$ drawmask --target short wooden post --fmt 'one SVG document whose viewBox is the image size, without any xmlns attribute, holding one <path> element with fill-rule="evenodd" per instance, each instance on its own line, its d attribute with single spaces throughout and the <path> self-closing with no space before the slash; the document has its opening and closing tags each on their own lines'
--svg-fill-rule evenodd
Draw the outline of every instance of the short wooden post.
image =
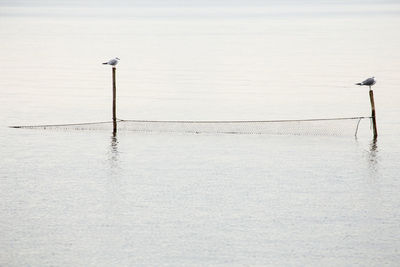
<svg viewBox="0 0 400 267">
<path fill-rule="evenodd" d="M 113 120 L 113 133 L 115 134 L 117 131 L 117 125 L 116 108 L 116 70 L 115 66 L 112 67 L 112 71 L 113 89 L 113 104 L 112 108 Z"/>
<path fill-rule="evenodd" d="M 373 132 L 374 139 L 376 139 L 378 135 L 377 131 L 376 120 L 375 106 L 374 101 L 373 90 L 371 89 L 370 88 L 369 92 L 371 107 L 371 116 L 372 120 Z"/>
</svg>

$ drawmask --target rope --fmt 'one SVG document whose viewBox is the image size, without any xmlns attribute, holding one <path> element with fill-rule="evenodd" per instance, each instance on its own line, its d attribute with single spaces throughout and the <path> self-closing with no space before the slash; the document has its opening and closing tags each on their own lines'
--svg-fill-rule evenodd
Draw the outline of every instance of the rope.
<svg viewBox="0 0 400 267">
<path fill-rule="evenodd" d="M 299 122 L 316 121 L 320 121 L 341 120 L 349 120 L 370 118 L 372 117 L 348 117 L 346 118 L 336 118 L 314 119 L 307 119 L 285 120 L 257 120 L 251 121 L 253 120 L 245 121 L 198 121 L 184 120 L 180 121 L 178 120 L 124 120 L 122 119 L 118 121 L 125 122 L 134 122 L 141 123 L 139 122 L 148 123 L 200 123 L 252 123 L 264 123 L 285 122 Z"/>
<path fill-rule="evenodd" d="M 61 124 L 55 124 L 49 125 L 51 124 L 45 125 L 34 125 L 16 126 L 9 126 L 9 128 L 37 128 L 56 127 L 62 127 L 86 125 L 106 124 L 108 124 L 114 122 L 112 121 L 103 121 L 101 122 L 91 122 L 79 123 Z M 119 120 L 117 121 L 121 121 L 123 120 Z"/>
<path fill-rule="evenodd" d="M 117 122 L 122 122 L 145 123 L 174 123 L 195 124 L 219 124 L 226 123 L 230 124 L 243 123 L 272 123 L 295 122 L 305 122 L 322 121 L 345 120 L 353 120 L 358 119 L 357 129 L 358 131 L 358 125 L 362 119 L 372 119 L 372 117 L 348 117 L 346 118 L 334 118 L 312 119 L 307 119 L 285 120 L 253 120 L 243 121 L 245 120 L 237 121 L 209 121 L 187 120 L 131 120 L 117 119 Z M 9 128 L 35 128 L 58 127 L 81 126 L 89 125 L 108 124 L 114 121 L 102 121 L 100 122 L 87 122 L 81 123 L 59 124 L 35 125 L 27 125 L 13 126 L 9 126 Z"/>
</svg>

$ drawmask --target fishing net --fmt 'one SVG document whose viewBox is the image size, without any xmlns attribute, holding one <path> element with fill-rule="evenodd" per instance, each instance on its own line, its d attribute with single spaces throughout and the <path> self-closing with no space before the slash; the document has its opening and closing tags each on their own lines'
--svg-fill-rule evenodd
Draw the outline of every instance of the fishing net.
<svg viewBox="0 0 400 267">
<path fill-rule="evenodd" d="M 296 120 L 281 120 L 259 121 L 166 121 L 144 120 L 117 120 L 117 127 L 118 131 L 151 132 L 188 133 L 225 134 L 265 134 L 288 135 L 323 135 L 327 136 L 346 135 L 357 135 L 358 130 L 361 120 L 371 118 L 369 117 L 352 117 L 350 118 L 316 119 Z M 10 126 L 16 128 L 42 129 L 57 130 L 100 130 L 113 131 L 113 121 L 106 122 L 84 123 L 70 124 L 48 125 L 18 126 Z"/>
</svg>

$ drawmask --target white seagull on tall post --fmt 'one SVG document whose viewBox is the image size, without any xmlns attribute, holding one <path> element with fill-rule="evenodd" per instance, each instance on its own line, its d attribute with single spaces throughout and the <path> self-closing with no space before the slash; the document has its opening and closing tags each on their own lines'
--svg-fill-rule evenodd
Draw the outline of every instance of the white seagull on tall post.
<svg viewBox="0 0 400 267">
<path fill-rule="evenodd" d="M 107 64 L 112 66 L 116 66 L 118 63 L 120 59 L 117 57 L 113 59 L 112 59 L 107 62 L 101 64 L 107 65 Z"/>
<path fill-rule="evenodd" d="M 375 77 L 370 77 L 372 78 L 369 78 L 360 83 L 356 83 L 356 85 L 360 85 L 361 86 L 366 85 L 364 86 L 369 86 L 370 91 L 371 90 L 371 86 L 373 86 L 376 82 Z"/>
<path fill-rule="evenodd" d="M 356 85 L 365 86 L 369 86 L 369 92 L 371 107 L 371 115 L 373 130 L 374 139 L 376 139 L 378 135 L 377 131 L 376 120 L 375 105 L 374 100 L 373 91 L 371 88 L 376 82 L 375 77 L 370 77 L 372 78 L 367 78 L 367 79 L 360 83 L 356 83 Z"/>
<path fill-rule="evenodd" d="M 111 65 L 112 67 L 112 76 L 113 94 L 113 103 L 112 107 L 113 121 L 113 134 L 115 135 L 117 132 L 117 125 L 116 106 L 116 67 L 115 67 L 118 63 L 120 59 L 117 57 L 115 58 L 110 60 L 107 62 L 101 64 L 106 65 Z"/>
</svg>

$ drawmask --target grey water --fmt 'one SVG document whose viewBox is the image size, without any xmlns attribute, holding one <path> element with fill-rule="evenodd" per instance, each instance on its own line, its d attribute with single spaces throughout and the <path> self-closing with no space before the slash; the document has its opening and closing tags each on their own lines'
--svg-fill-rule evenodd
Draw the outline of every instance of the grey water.
<svg viewBox="0 0 400 267">
<path fill-rule="evenodd" d="M 396 1 L 187 1 L 116 1 L 112 4 L 102 1 L 59 1 L 0 1 L 0 193 L 0 266 L 367 266 L 396 266 L 400 260 L 400 148 L 398 140 L 400 132 L 400 94 L 398 89 L 400 62 L 400 4 Z M 379 137 L 373 140 L 368 119 L 361 122 L 358 136 L 236 135 L 143 133 L 100 131 L 14 129 L 7 126 L 105 121 L 111 118 L 111 69 L 100 64 L 114 57 L 122 58 L 117 69 L 118 117 L 124 119 L 170 120 L 262 120 L 370 116 L 368 89 L 354 84 L 374 75 L 378 81 L 374 87 Z"/>
</svg>

